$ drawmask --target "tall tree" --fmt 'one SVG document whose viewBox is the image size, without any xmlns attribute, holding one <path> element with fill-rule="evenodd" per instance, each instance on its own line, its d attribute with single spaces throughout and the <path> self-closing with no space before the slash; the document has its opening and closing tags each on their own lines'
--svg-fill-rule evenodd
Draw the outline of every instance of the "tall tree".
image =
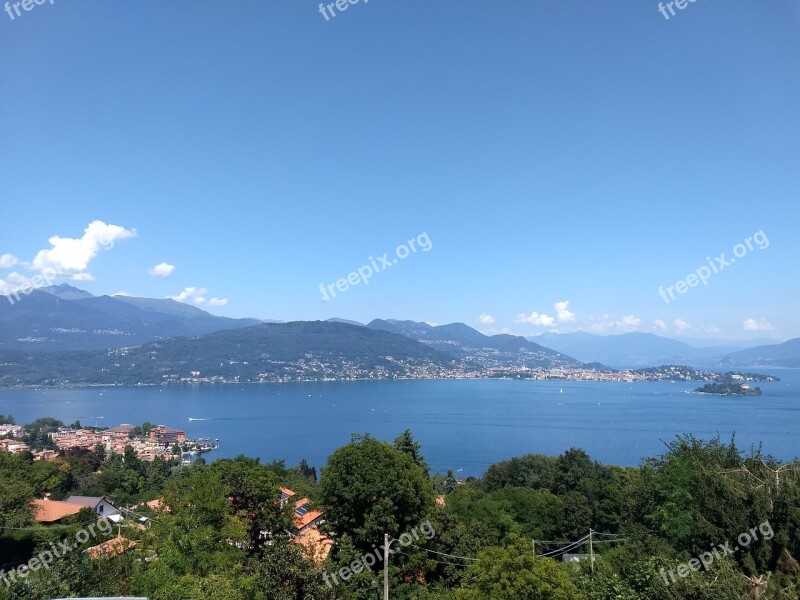
<svg viewBox="0 0 800 600">
<path fill-rule="evenodd" d="M 321 497 L 327 520 L 335 534 L 349 533 L 357 547 L 366 550 L 372 550 L 372 544 L 382 543 L 384 533 L 396 537 L 411 530 L 422 522 L 434 506 L 434 493 L 431 483 L 421 468 L 409 454 L 368 436 L 355 436 L 352 442 L 334 452 L 329 458 L 327 467 L 323 468 L 320 486 Z"/>
<path fill-rule="evenodd" d="M 414 461 L 423 471 L 427 478 L 429 474 L 429 467 L 426 462 L 420 451 L 422 447 L 420 443 L 415 440 L 410 429 L 407 429 L 395 439 L 393 444 L 395 448 L 409 455 Z"/>
</svg>

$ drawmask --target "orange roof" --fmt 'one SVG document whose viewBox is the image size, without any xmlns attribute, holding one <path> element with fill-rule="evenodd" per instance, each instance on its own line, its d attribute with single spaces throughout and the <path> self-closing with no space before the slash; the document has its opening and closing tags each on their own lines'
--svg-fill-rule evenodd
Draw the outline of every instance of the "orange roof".
<svg viewBox="0 0 800 600">
<path fill-rule="evenodd" d="M 38 523 L 50 523 L 55 522 L 67 516 L 77 514 L 84 507 L 60 501 L 55 501 L 47 499 L 42 499 L 31 502 L 31 506 L 35 509 L 35 518 Z"/>
<path fill-rule="evenodd" d="M 331 537 L 321 532 L 316 528 L 308 528 L 292 538 L 292 541 L 300 546 L 304 555 L 312 559 L 316 564 L 322 564 L 327 559 L 333 545 L 333 541 Z"/>
<path fill-rule="evenodd" d="M 285 495 L 287 497 L 291 497 L 297 494 L 292 490 L 288 488 L 282 487 L 279 488 L 279 489 L 281 493 Z"/>
<path fill-rule="evenodd" d="M 294 524 L 297 529 L 302 529 L 318 518 L 322 516 L 323 512 L 316 510 L 310 510 L 306 509 L 299 511 L 304 514 L 299 514 L 297 510 L 301 509 L 311 501 L 307 498 L 303 498 L 297 501 L 295 507 L 295 511 L 293 515 Z"/>
<path fill-rule="evenodd" d="M 105 558 L 110 558 L 122 553 L 136 546 L 137 542 L 119 536 L 86 550 L 87 555 L 92 559 Z"/>
<path fill-rule="evenodd" d="M 436 499 L 435 500 L 437 505 L 444 507 L 446 506 L 446 503 L 443 497 L 436 497 Z"/>
<path fill-rule="evenodd" d="M 166 512 L 166 513 L 170 512 L 168 507 L 162 499 L 157 499 L 144 503 L 145 506 L 150 509 L 157 512 Z"/>
</svg>

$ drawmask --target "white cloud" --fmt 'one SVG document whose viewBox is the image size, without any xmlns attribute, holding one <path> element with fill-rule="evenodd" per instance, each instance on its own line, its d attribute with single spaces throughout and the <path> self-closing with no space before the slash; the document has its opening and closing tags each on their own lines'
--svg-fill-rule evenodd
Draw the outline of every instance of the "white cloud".
<svg viewBox="0 0 800 600">
<path fill-rule="evenodd" d="M 635 329 L 639 327 L 642 321 L 641 318 L 636 317 L 633 315 L 628 315 L 622 317 L 616 324 L 618 328 L 625 329 Z"/>
<path fill-rule="evenodd" d="M 93 281 L 94 277 L 88 272 L 80 272 L 72 275 L 69 279 L 76 281 Z"/>
<path fill-rule="evenodd" d="M 218 307 L 228 305 L 228 299 L 226 298 L 213 297 L 207 300 L 205 296 L 209 291 L 205 288 L 199 288 L 195 286 L 191 286 L 186 288 L 175 296 L 167 296 L 167 298 L 180 302 L 189 303 L 193 303 L 197 305 L 207 304 L 210 307 Z"/>
<path fill-rule="evenodd" d="M 87 270 L 92 259 L 96 257 L 101 250 L 110 250 L 114 245 L 116 241 L 135 237 L 137 234 L 135 229 L 128 230 L 120 226 L 107 224 L 102 221 L 95 220 L 86 227 L 82 238 L 66 238 L 55 235 L 48 239 L 51 248 L 40 250 L 28 266 L 33 269 L 41 272 L 70 277 L 79 280 L 85 280 L 91 276 Z"/>
<path fill-rule="evenodd" d="M 775 329 L 775 327 L 765 319 L 761 319 L 747 318 L 743 323 L 743 331 L 771 331 Z"/>
<path fill-rule="evenodd" d="M 615 331 L 630 331 L 638 329 L 642 323 L 642 319 L 633 315 L 627 315 L 615 320 L 611 319 L 610 315 L 606 314 L 601 317 L 593 319 L 593 324 L 588 328 L 595 333 L 603 334 Z"/>
<path fill-rule="evenodd" d="M 196 303 L 201 303 L 206 300 L 202 297 L 207 293 L 207 289 L 203 288 L 198 288 L 193 286 L 186 288 L 178 294 L 174 296 L 167 296 L 167 298 L 180 302 L 192 301 Z"/>
<path fill-rule="evenodd" d="M 656 319 L 654 322 L 655 325 L 658 330 L 664 332 L 668 330 L 668 327 L 664 321 L 660 319 Z"/>
<path fill-rule="evenodd" d="M 47 286 L 52 285 L 55 276 L 48 272 L 47 273 L 37 274 L 32 277 L 26 276 L 15 271 L 10 273 L 5 281 L 0 278 L 0 294 L 4 295 L 15 294 L 18 292 L 27 294 L 36 289 Z"/>
<path fill-rule="evenodd" d="M 8 253 L 0 255 L 0 268 L 10 268 L 16 265 L 19 261 L 15 255 Z"/>
<path fill-rule="evenodd" d="M 485 313 L 479 316 L 477 320 L 480 323 L 489 325 L 495 323 L 495 319 L 492 315 Z"/>
<path fill-rule="evenodd" d="M 688 322 L 681 318 L 676 318 L 674 322 L 675 329 L 679 332 L 685 332 L 692 329 L 691 325 Z"/>
<path fill-rule="evenodd" d="M 563 301 L 554 303 L 554 307 L 558 321 L 563 322 L 573 322 L 575 319 L 575 314 L 568 310 L 569 305 L 571 301 Z"/>
<path fill-rule="evenodd" d="M 8 275 L 8 282 L 18 285 L 30 285 L 31 283 L 29 278 L 15 271 Z"/>
<path fill-rule="evenodd" d="M 530 315 L 526 315 L 523 313 L 518 314 L 515 322 L 520 323 L 525 323 L 538 326 L 549 327 L 554 326 L 556 322 L 554 318 L 545 314 L 541 314 L 534 311 Z"/>
<path fill-rule="evenodd" d="M 152 276 L 164 278 L 169 278 L 173 273 L 175 269 L 174 265 L 164 262 L 162 262 L 148 269 L 148 273 Z"/>
</svg>

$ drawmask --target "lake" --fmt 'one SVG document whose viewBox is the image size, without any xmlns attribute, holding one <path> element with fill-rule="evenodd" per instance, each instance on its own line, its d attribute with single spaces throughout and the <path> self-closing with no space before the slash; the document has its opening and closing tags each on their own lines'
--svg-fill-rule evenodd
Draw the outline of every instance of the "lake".
<svg viewBox="0 0 800 600">
<path fill-rule="evenodd" d="M 481 475 L 491 463 L 528 453 L 556 455 L 573 446 L 583 448 L 594 458 L 605 463 L 629 466 L 639 464 L 642 458 L 662 454 L 665 442 L 682 432 L 708 439 L 719 433 L 726 442 L 734 432 L 740 449 L 762 441 L 767 452 L 788 461 L 800 454 L 800 370 L 773 369 L 766 371 L 782 378 L 780 382 L 758 384 L 764 393 L 754 397 L 718 397 L 688 393 L 700 383 L 637 382 L 633 383 L 471 380 L 433 380 L 128 388 L 96 388 L 0 390 L 0 414 L 12 414 L 20 424 L 49 415 L 70 424 L 78 418 L 84 425 L 110 426 L 147 421 L 183 429 L 189 437 L 219 438 L 220 449 L 208 455 L 207 459 L 245 454 L 267 461 L 284 458 L 292 466 L 304 458 L 317 467 L 324 465 L 330 453 L 350 440 L 351 433 L 365 433 L 389 441 L 408 427 L 423 445 L 423 453 L 434 470 L 452 469 L 462 476 Z"/>
</svg>

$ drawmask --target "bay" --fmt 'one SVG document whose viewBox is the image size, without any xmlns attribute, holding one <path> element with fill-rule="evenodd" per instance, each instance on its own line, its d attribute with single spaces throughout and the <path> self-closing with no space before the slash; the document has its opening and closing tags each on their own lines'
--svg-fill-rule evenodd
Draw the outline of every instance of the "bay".
<svg viewBox="0 0 800 600">
<path fill-rule="evenodd" d="M 627 383 L 553 381 L 461 380 L 430 380 L 122 388 L 17 389 L 0 391 L 0 414 L 12 414 L 20 424 L 48 415 L 69 423 L 79 419 L 83 425 L 113 426 L 123 423 L 140 424 L 147 421 L 183 429 L 189 437 L 219 438 L 220 448 L 206 458 L 231 457 L 242 454 L 267 460 L 284 459 L 291 466 L 306 458 L 311 465 L 323 466 L 332 451 L 349 442 L 352 433 L 366 433 L 388 442 L 408 427 L 423 446 L 423 453 L 434 470 L 452 469 L 459 476 L 480 476 L 491 463 L 528 453 L 555 455 L 577 446 L 604 463 L 627 466 L 638 465 L 643 458 L 661 454 L 674 435 L 688 433 L 707 439 L 719 434 L 727 442 L 733 433 L 742 450 L 763 441 L 765 451 L 785 461 L 800 456 L 800 370 L 769 370 L 783 381 L 759 384 L 764 394 L 751 397 L 721 397 L 692 394 L 698 383 L 643 382 Z"/>
</svg>

